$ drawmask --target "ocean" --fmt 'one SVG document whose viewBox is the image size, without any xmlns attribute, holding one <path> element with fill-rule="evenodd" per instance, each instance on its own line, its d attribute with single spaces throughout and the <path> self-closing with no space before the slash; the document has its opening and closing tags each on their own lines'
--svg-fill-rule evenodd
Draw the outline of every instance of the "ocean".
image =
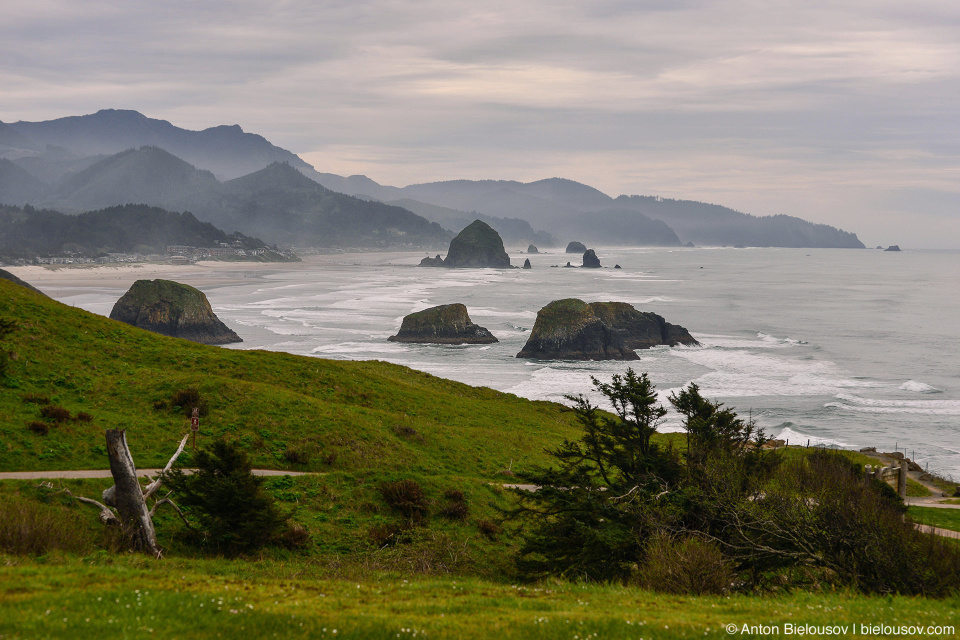
<svg viewBox="0 0 960 640">
<path fill-rule="evenodd" d="M 424 253 L 353 254 L 283 271 L 241 264 L 235 283 L 204 286 L 202 279 L 188 281 L 204 290 L 218 316 L 245 340 L 232 348 L 276 350 L 324 358 L 385 360 L 440 376 L 529 398 L 565 402 L 564 395 L 584 393 L 599 403 L 590 376 L 605 380 L 629 367 L 648 373 L 666 406 L 669 394 L 695 381 L 704 396 L 721 401 L 757 423 L 767 434 L 793 443 L 900 451 L 931 470 L 960 479 L 960 252 L 734 248 L 600 248 L 597 252 L 606 269 L 563 269 L 568 259 L 577 265 L 581 257 L 556 251 L 530 256 L 510 251 L 515 265 L 530 257 L 532 270 L 452 270 L 415 267 Z M 535 361 L 516 359 L 542 306 L 567 296 L 591 301 L 622 301 L 686 327 L 703 346 L 639 350 L 640 360 L 628 363 Z M 406 313 L 453 302 L 465 304 L 473 321 L 489 329 L 501 342 L 491 345 L 449 346 L 388 343 Z M 106 315 L 119 293 L 105 289 L 73 298 L 72 303 Z M 679 417 L 671 411 L 660 431 L 681 430 Z"/>
</svg>

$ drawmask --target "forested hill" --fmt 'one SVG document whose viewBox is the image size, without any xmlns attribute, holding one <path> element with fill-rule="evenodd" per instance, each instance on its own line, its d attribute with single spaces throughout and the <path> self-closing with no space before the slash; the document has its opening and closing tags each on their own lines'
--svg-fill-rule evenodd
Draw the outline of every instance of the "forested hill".
<svg viewBox="0 0 960 640">
<path fill-rule="evenodd" d="M 651 218 L 661 220 L 673 228 L 682 240 L 702 244 L 737 246 L 825 248 L 864 248 L 863 244 L 854 233 L 847 232 L 828 225 L 813 223 L 796 217 L 781 215 L 758 217 L 718 205 L 693 201 L 668 199 L 644 196 L 620 196 L 614 201 L 616 206 L 626 210 L 637 211 Z"/>
<path fill-rule="evenodd" d="M 7 262 L 23 259 L 27 260 L 70 252 L 91 257 L 107 253 L 162 253 L 168 245 L 184 245 L 198 247 L 217 247 L 221 242 L 245 249 L 266 248 L 264 241 L 237 233 L 228 234 L 209 223 L 202 222 L 190 213 L 177 213 L 143 205 L 125 205 L 70 216 L 56 211 L 38 210 L 28 206 L 22 208 L 0 205 L 0 259 Z"/>
</svg>

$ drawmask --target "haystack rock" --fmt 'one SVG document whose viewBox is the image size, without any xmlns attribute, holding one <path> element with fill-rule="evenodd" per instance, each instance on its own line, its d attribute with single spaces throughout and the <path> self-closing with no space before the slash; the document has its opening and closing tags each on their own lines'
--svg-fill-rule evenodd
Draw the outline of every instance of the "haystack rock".
<svg viewBox="0 0 960 640">
<path fill-rule="evenodd" d="M 530 254 L 539 254 L 539 250 L 538 249 L 535 245 L 531 244 L 528 246 L 527 253 Z"/>
<path fill-rule="evenodd" d="M 198 343 L 215 345 L 242 342 L 241 338 L 218 319 L 204 294 L 193 287 L 172 281 L 159 279 L 136 281 L 124 296 L 119 299 L 111 311 L 110 318 L 144 329 L 168 336 L 182 338 Z"/>
<path fill-rule="evenodd" d="M 425 258 L 421 261 L 420 266 L 440 266 L 452 268 L 511 268 L 510 259 L 504 248 L 502 239 L 492 227 L 480 220 L 475 220 L 452 239 L 445 259 L 435 258 Z"/>
<path fill-rule="evenodd" d="M 638 360 L 635 349 L 644 349 L 660 345 L 698 345 L 697 341 L 682 327 L 668 323 L 658 314 L 639 311 L 627 303 L 609 302 L 586 303 L 578 299 L 565 299 L 552 302 L 539 311 L 529 338 L 517 358 L 580 360 Z"/>
<path fill-rule="evenodd" d="M 601 268 L 601 264 L 599 259 L 593 249 L 589 249 L 584 252 L 582 259 L 582 268 Z"/>
<path fill-rule="evenodd" d="M 567 253 L 576 253 L 583 254 L 587 249 L 585 245 L 580 242 L 572 241 L 568 245 L 565 251 Z"/>
<path fill-rule="evenodd" d="M 405 316 L 398 334 L 387 339 L 392 342 L 448 344 L 489 344 L 499 342 L 488 330 L 473 323 L 468 314 L 467 308 L 462 304 L 456 303 L 434 307 Z"/>
</svg>

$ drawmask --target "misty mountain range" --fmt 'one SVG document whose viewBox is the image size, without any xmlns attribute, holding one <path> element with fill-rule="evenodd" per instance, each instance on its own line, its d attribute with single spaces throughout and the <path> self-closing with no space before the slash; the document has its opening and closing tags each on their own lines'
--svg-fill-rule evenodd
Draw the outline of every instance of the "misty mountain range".
<svg viewBox="0 0 960 640">
<path fill-rule="evenodd" d="M 104 110 L 94 114 L 41 122 L 0 123 L 0 202 L 10 205 L 31 205 L 74 213 L 129 203 L 140 203 L 176 211 L 190 211 L 200 220 L 274 242 L 302 246 L 406 247 L 444 247 L 455 232 L 480 217 L 498 231 L 508 245 L 562 246 L 571 239 L 601 245 L 675 246 L 689 242 L 700 245 L 863 248 L 855 234 L 789 216 L 753 216 L 714 204 L 640 196 L 611 197 L 587 185 L 559 178 L 530 182 L 461 180 L 412 185 L 401 188 L 381 185 L 366 177 L 320 173 L 296 155 L 234 125 L 192 132 L 132 111 Z"/>
</svg>

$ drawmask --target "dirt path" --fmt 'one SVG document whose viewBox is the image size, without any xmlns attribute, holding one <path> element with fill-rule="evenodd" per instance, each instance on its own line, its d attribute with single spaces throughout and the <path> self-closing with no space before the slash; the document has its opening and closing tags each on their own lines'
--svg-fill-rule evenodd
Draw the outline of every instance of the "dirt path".
<svg viewBox="0 0 960 640">
<path fill-rule="evenodd" d="M 111 470 L 106 470 L 64 470 L 17 472 L 0 472 L 0 480 L 19 480 L 52 479 L 97 478 L 112 478 Z M 306 472 L 254 469 L 252 474 L 260 476 L 279 476 L 288 475 L 292 476 L 307 475 L 314 475 Z M 155 477 L 162 469 L 137 469 L 138 476 L 150 476 Z M 184 469 L 185 473 L 192 473 L 191 469 Z"/>
</svg>

